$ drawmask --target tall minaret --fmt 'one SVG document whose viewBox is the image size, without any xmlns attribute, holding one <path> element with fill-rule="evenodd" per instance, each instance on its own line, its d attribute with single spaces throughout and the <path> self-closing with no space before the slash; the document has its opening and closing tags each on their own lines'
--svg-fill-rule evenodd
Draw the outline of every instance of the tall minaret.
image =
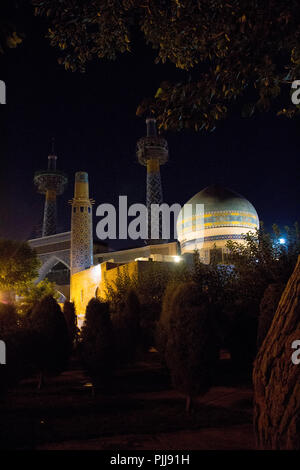
<svg viewBox="0 0 300 470">
<path fill-rule="evenodd" d="M 71 225 L 71 275 L 88 268 L 93 265 L 93 236 L 92 213 L 92 204 L 95 202 L 89 198 L 89 190 L 88 173 L 84 172 L 77 172 L 75 175 L 75 180 L 74 197 L 70 202 L 72 206 Z"/>
<path fill-rule="evenodd" d="M 147 132 L 147 136 L 140 138 L 137 143 L 137 155 L 139 163 L 147 167 L 147 179 L 146 200 L 148 212 L 148 243 L 154 243 L 161 242 L 161 217 L 157 216 L 151 207 L 152 204 L 161 204 L 163 200 L 161 180 L 160 170 L 160 166 L 168 161 L 168 146 L 167 142 L 164 138 L 157 135 L 156 122 L 155 118 L 146 118 Z M 151 217 L 160 225 L 155 227 L 157 235 L 159 235 L 159 239 L 151 239 Z"/>
<path fill-rule="evenodd" d="M 56 169 L 56 165 L 57 157 L 54 151 L 54 139 L 52 139 L 52 151 L 48 158 L 48 170 L 41 170 L 35 173 L 34 178 L 34 182 L 40 193 L 45 195 L 45 200 L 43 221 L 42 236 L 52 235 L 57 233 L 57 216 L 56 199 L 58 195 L 61 195 L 64 191 L 68 181 L 67 176 L 62 172 Z"/>
</svg>

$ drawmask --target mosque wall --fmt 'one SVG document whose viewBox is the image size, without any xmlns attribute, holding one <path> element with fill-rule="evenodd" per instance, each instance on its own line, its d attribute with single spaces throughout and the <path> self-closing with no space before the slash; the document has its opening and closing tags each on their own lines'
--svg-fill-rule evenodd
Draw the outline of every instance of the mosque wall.
<svg viewBox="0 0 300 470">
<path fill-rule="evenodd" d="M 132 261 L 132 262 L 121 264 L 117 263 L 107 262 L 90 267 L 90 268 L 76 273 L 71 276 L 71 291 L 70 298 L 73 303 L 74 301 L 79 328 L 82 327 L 84 320 L 86 308 L 91 298 L 96 298 L 105 299 L 105 292 L 108 284 L 114 285 L 115 282 L 119 273 L 122 275 L 126 274 L 131 278 L 140 276 L 150 268 L 155 262 L 156 266 L 168 265 L 172 269 L 175 265 L 174 261 Z"/>
</svg>

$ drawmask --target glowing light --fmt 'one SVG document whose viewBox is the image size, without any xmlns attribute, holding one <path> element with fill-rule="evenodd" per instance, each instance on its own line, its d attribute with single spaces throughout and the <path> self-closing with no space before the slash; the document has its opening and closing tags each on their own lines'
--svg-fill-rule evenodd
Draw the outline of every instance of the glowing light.
<svg viewBox="0 0 300 470">
<path fill-rule="evenodd" d="M 175 262 L 177 263 L 181 261 L 181 257 L 179 256 L 174 256 L 173 259 L 174 257 L 174 262 Z"/>
<path fill-rule="evenodd" d="M 284 244 L 286 243 L 286 239 L 284 238 L 279 238 L 279 243 L 283 245 Z"/>
</svg>

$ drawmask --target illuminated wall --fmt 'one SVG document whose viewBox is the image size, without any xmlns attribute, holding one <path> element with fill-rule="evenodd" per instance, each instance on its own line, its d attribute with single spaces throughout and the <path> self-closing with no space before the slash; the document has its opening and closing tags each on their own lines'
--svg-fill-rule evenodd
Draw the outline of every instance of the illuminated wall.
<svg viewBox="0 0 300 470">
<path fill-rule="evenodd" d="M 109 262 L 105 262 L 74 274 L 71 278 L 71 301 L 74 302 L 78 321 L 79 328 L 82 327 L 84 320 L 86 307 L 91 298 L 96 297 L 104 299 L 105 297 L 106 283 L 114 285 L 114 281 L 117 279 L 118 273 L 123 274 L 126 272 L 131 278 L 140 275 L 155 264 L 158 266 L 160 265 L 169 266 L 171 270 L 176 264 L 176 260 L 177 256 L 173 256 L 173 261 L 133 261 L 128 263 L 120 264 Z"/>
<path fill-rule="evenodd" d="M 79 329 L 84 321 L 85 310 L 88 303 L 91 298 L 95 297 L 96 291 L 100 283 L 101 279 L 101 265 L 97 265 L 83 271 L 76 273 L 71 276 L 70 293 L 70 300 L 74 302 L 77 316 L 78 324 Z"/>
<path fill-rule="evenodd" d="M 74 302 L 78 321 L 78 326 L 81 327 L 84 320 L 86 307 L 92 297 L 104 298 L 105 286 L 106 285 L 105 280 L 110 283 L 114 282 L 118 274 L 118 271 L 122 273 L 127 269 L 130 276 L 137 274 L 139 262 L 132 262 L 127 264 L 119 265 L 115 263 L 106 262 L 74 274 L 71 278 L 71 293 L 70 297 L 72 302 Z"/>
</svg>

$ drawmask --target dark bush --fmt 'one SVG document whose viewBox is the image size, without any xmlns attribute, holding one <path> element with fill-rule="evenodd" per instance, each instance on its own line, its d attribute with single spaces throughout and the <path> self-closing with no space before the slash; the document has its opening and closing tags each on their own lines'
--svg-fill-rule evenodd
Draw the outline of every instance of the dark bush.
<svg viewBox="0 0 300 470">
<path fill-rule="evenodd" d="M 81 356 L 84 368 L 91 379 L 95 390 L 101 388 L 102 390 L 109 389 L 111 376 L 115 363 L 115 359 L 113 333 L 109 310 L 109 305 L 93 297 L 90 301 L 86 309 L 86 316 L 84 325 L 81 332 Z"/>
<path fill-rule="evenodd" d="M 172 314 L 172 301 L 177 285 L 175 282 L 171 282 L 167 285 L 162 302 L 161 313 L 159 320 L 156 324 L 155 337 L 155 345 L 164 363 L 165 360 L 165 350 L 167 341 L 169 325 L 170 318 Z"/>
<path fill-rule="evenodd" d="M 115 346 L 116 356 L 119 363 L 126 363 L 134 361 L 136 358 L 141 346 L 140 323 L 140 302 L 134 290 L 130 290 L 125 299 L 123 310 L 119 313 L 113 316 L 113 323 L 115 342 Z"/>
<path fill-rule="evenodd" d="M 258 321 L 257 344 L 258 351 L 263 342 L 271 325 L 280 299 L 283 291 L 285 287 L 285 285 L 281 283 L 274 283 L 269 285 L 265 291 L 262 299 L 260 305 L 260 311 Z"/>
<path fill-rule="evenodd" d="M 233 366 L 237 374 L 241 372 L 246 376 L 250 378 L 253 364 L 257 351 L 257 345 L 256 345 L 258 317 L 257 305 L 251 305 L 242 302 L 238 305 L 233 305 L 232 316 L 230 322 L 229 332 L 225 343 L 230 353 Z"/>
<path fill-rule="evenodd" d="M 169 305 L 169 319 L 168 334 L 165 352 L 166 362 L 171 374 L 173 386 L 187 396 L 186 407 L 187 411 L 189 411 L 192 399 L 199 394 L 203 394 L 208 390 L 211 385 L 219 355 L 219 348 L 215 328 L 215 321 L 209 300 L 207 295 L 200 291 L 198 285 L 192 282 L 188 282 L 179 285 L 171 298 Z"/>
<path fill-rule="evenodd" d="M 18 315 L 13 305 L 0 304 L 0 340 L 4 341 L 6 354 L 6 364 L 0 365 L 0 393 L 3 393 L 18 383 L 23 378 L 29 375 L 32 370 L 31 339 L 30 331 L 26 327 L 26 323 L 23 318 Z"/>
<path fill-rule="evenodd" d="M 30 318 L 33 342 L 34 358 L 34 362 L 40 374 L 39 388 L 42 386 L 45 375 L 57 375 L 66 369 L 69 356 L 71 351 L 68 331 L 66 321 L 58 304 L 52 296 L 46 296 L 33 309 Z"/>
<path fill-rule="evenodd" d="M 77 318 L 74 303 L 67 301 L 64 302 L 63 313 L 67 326 L 70 342 L 72 347 L 74 347 L 77 343 L 78 336 L 79 330 L 77 326 Z"/>
</svg>

